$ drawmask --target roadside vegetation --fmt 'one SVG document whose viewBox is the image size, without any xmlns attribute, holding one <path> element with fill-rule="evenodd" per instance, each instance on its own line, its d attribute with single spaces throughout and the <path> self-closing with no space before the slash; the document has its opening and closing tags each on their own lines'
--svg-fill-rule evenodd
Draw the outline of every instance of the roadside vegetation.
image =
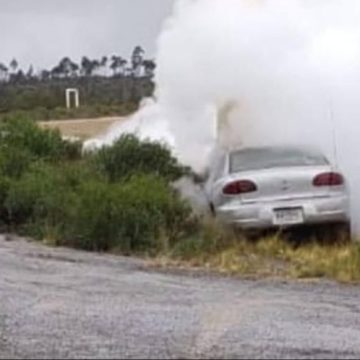
<svg viewBox="0 0 360 360">
<path fill-rule="evenodd" d="M 360 246 L 354 243 L 322 244 L 311 238 L 306 244 L 290 241 L 283 235 L 275 234 L 259 239 L 248 239 L 241 233 L 223 227 L 214 220 L 194 214 L 190 205 L 172 185 L 175 180 L 191 174 L 191 170 L 181 165 L 163 144 L 139 140 L 131 135 L 124 136 L 112 145 L 93 153 L 82 153 L 82 143 L 65 141 L 57 130 L 42 129 L 26 116 L 8 117 L 0 123 L 0 222 L 3 232 L 9 232 L 31 237 L 52 246 L 64 246 L 87 250 L 150 257 L 154 266 L 195 267 L 235 275 L 295 277 L 300 278 L 324 277 L 347 282 L 360 280 Z"/>
<path fill-rule="evenodd" d="M 179 165 L 171 155 L 169 150 L 160 144 L 140 141 L 131 135 L 120 138 L 112 147 L 105 148 L 96 154 L 81 154 L 82 143 L 65 141 L 57 131 L 40 129 L 32 121 L 25 118 L 17 117 L 0 123 L 1 142 L 0 147 L 0 177 L 1 222 L 8 230 L 40 239 L 55 245 L 64 245 L 88 250 L 105 251 L 116 248 L 121 252 L 129 253 L 140 251 L 156 252 L 160 245 L 159 240 L 166 236 L 172 243 L 184 235 L 191 211 L 190 207 L 170 185 L 170 181 L 183 175 L 187 170 Z"/>
<path fill-rule="evenodd" d="M 204 270 L 221 273 L 227 275 L 238 275 L 252 278 L 277 277 L 281 278 L 312 279 L 327 278 L 347 283 L 360 281 L 360 244 L 351 241 L 334 243 L 321 242 L 316 238 L 304 238 L 302 242 L 294 242 L 287 235 L 279 233 L 250 239 L 240 232 L 225 228 L 211 219 L 202 222 L 200 229 L 197 233 L 178 243 L 168 251 L 160 255 L 152 262 L 152 266 L 158 268 L 174 268 Z"/>
</svg>

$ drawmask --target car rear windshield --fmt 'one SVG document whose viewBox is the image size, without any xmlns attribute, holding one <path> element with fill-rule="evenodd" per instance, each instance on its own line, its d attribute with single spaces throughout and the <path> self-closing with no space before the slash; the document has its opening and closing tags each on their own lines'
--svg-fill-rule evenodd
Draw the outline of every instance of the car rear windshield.
<svg viewBox="0 0 360 360">
<path fill-rule="evenodd" d="M 261 148 L 245 149 L 234 152 L 230 154 L 230 173 L 233 173 L 243 171 L 265 169 L 281 167 L 308 166 L 329 164 L 325 157 L 320 154 L 313 153 L 297 149 L 270 148 Z"/>
</svg>

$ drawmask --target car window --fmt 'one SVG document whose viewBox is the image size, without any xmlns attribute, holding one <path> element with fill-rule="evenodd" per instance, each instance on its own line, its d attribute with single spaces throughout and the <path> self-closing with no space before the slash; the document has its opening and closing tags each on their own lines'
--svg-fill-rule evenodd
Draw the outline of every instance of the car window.
<svg viewBox="0 0 360 360">
<path fill-rule="evenodd" d="M 233 152 L 230 155 L 230 173 L 242 171 L 271 168 L 276 167 L 324 165 L 328 163 L 328 162 L 324 156 L 320 154 L 305 151 L 297 149 L 279 148 L 272 148 L 259 148 L 245 149 Z"/>
</svg>

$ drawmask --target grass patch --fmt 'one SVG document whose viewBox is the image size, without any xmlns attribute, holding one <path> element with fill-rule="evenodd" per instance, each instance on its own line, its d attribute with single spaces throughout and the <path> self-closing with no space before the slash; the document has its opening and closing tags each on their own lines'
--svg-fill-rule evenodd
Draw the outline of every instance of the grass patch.
<svg viewBox="0 0 360 360">
<path fill-rule="evenodd" d="M 360 244 L 353 242 L 338 244 L 319 244 L 316 240 L 299 246 L 292 243 L 280 234 L 276 234 L 251 241 L 239 232 L 225 228 L 213 221 L 206 221 L 203 225 L 201 230 L 196 235 L 178 243 L 169 251 L 160 255 L 154 262 L 154 266 L 171 266 L 192 268 L 193 267 L 200 267 L 225 274 L 261 277 L 281 277 L 301 279 L 308 278 L 325 278 L 332 279 L 342 282 L 360 282 Z"/>
</svg>

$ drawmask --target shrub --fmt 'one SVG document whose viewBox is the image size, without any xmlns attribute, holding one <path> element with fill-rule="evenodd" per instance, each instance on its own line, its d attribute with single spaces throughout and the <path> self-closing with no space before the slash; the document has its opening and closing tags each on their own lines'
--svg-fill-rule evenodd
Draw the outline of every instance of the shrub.
<svg viewBox="0 0 360 360">
<path fill-rule="evenodd" d="M 9 120 L 1 124 L 0 130 L 2 135 L 2 140 L 3 146 L 17 147 L 23 149 L 28 149 L 30 153 L 39 158 L 61 158 L 63 147 L 63 141 L 59 132 L 55 131 L 43 130 L 38 127 L 26 118 L 18 117 Z"/>
<path fill-rule="evenodd" d="M 82 142 L 78 140 L 74 141 L 68 140 L 63 140 L 63 154 L 66 160 L 77 160 L 81 159 L 82 155 L 82 150 L 83 146 Z"/>
<path fill-rule="evenodd" d="M 50 216 L 50 212 L 56 208 L 60 210 L 63 206 L 64 196 L 66 189 L 65 183 L 61 175 L 51 166 L 39 163 L 32 166 L 32 168 L 18 180 L 13 182 L 10 186 L 5 202 L 5 206 L 9 215 L 10 222 L 14 225 L 23 225 L 29 222 L 33 223 L 40 219 L 46 218 Z"/>
<path fill-rule="evenodd" d="M 4 181 L 4 186 L 0 183 L 0 201 L 3 193 L 4 220 L 25 234 L 42 239 L 47 238 L 51 233 L 53 243 L 94 251 L 104 251 L 116 248 L 122 252 L 145 251 L 157 251 L 161 245 L 157 240 L 162 236 L 166 236 L 171 242 L 183 236 L 183 229 L 190 214 L 189 205 L 181 200 L 163 178 L 140 174 L 122 182 L 110 184 L 98 173 L 93 172 L 86 162 L 70 163 L 60 166 L 39 162 L 31 165 L 26 173 L 19 179 L 10 183 Z"/>
<path fill-rule="evenodd" d="M 1 176 L 3 177 L 0 177 L 0 225 L 7 224 L 9 219 L 7 210 L 5 206 L 5 202 L 8 195 L 9 190 L 11 182 L 11 180 L 7 177 Z"/>
<path fill-rule="evenodd" d="M 6 219 L 11 225 L 28 229 L 24 231 L 30 231 L 29 235 L 40 237 L 46 236 L 44 226 L 49 230 L 51 227 L 62 228 L 66 226 L 66 220 L 69 216 L 70 210 L 77 198 L 76 192 L 83 183 L 92 179 L 101 180 L 101 175 L 94 173 L 87 163 L 81 162 L 77 162 L 58 164 L 47 164 L 43 162 L 38 162 L 30 165 L 28 170 L 20 179 L 11 182 L 8 186 L 3 202 L 7 217 Z"/>
<path fill-rule="evenodd" d="M 7 157 L 14 151 L 17 152 L 18 156 L 26 154 L 27 160 L 35 160 L 40 159 L 54 161 L 79 158 L 81 155 L 81 143 L 71 143 L 62 139 L 59 130 L 41 129 L 33 122 L 26 117 L 18 117 L 10 118 L 0 124 L 0 137 L 1 139 L 0 152 L 4 152 Z"/>
<path fill-rule="evenodd" d="M 28 149 L 18 147 L 14 146 L 7 146 L 3 144 L 0 147 L 0 175 L 12 178 L 18 178 L 29 168 L 30 164 L 34 161 L 34 157 Z"/>
<path fill-rule="evenodd" d="M 128 178 L 137 173 L 153 174 L 161 176 L 170 181 L 178 179 L 189 170 L 179 164 L 176 158 L 171 155 L 171 151 L 166 147 L 159 143 L 147 141 L 141 141 L 136 137 L 132 135 L 123 135 L 111 146 L 107 146 L 98 151 L 95 157 L 95 163 L 98 168 L 106 174 L 111 182 L 117 181 L 123 178 Z"/>
<path fill-rule="evenodd" d="M 115 248 L 123 252 L 144 251 L 156 251 L 160 245 L 157 240 L 164 234 L 169 237 L 177 237 L 181 235 L 180 229 L 186 222 L 190 213 L 190 209 L 186 203 L 179 199 L 162 178 L 145 175 L 138 175 L 120 183 L 110 185 L 100 181 L 91 181 L 84 184 L 79 188 L 77 206 L 72 209 L 64 245 L 69 245 L 88 250 L 104 251 Z M 169 221 L 172 216 L 175 221 Z"/>
<path fill-rule="evenodd" d="M 1 220 L 24 234 L 43 239 L 51 239 L 52 244 L 60 244 L 89 250 L 104 251 L 116 248 L 123 252 L 145 251 L 156 252 L 163 246 L 163 240 L 170 244 L 185 236 L 188 229 L 188 221 L 191 211 L 189 205 L 183 201 L 170 185 L 170 181 L 180 176 L 186 171 L 163 145 L 147 141 L 142 142 L 133 136 L 124 136 L 113 145 L 81 159 L 81 144 L 64 141 L 58 132 L 50 130 L 42 130 L 29 120 L 18 117 L 7 120 L 0 125 L 0 132 L 2 140 L 0 147 L 0 212 Z"/>
</svg>

